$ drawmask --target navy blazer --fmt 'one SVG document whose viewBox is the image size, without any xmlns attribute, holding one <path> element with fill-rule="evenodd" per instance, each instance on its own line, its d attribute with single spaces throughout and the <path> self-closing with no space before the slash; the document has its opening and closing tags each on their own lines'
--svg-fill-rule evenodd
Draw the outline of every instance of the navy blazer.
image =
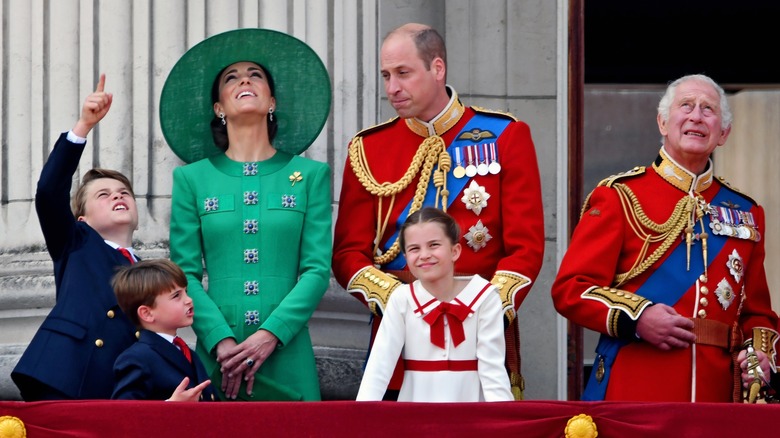
<svg viewBox="0 0 780 438">
<path fill-rule="evenodd" d="M 169 398 L 185 376 L 190 378 L 188 389 L 208 379 L 208 375 L 203 364 L 195 352 L 191 350 L 192 363 L 188 362 L 184 354 L 175 345 L 156 333 L 145 329 L 140 332 L 139 341 L 133 345 L 118 357 L 114 367 L 114 373 L 116 382 L 112 398 L 117 399 L 144 400 L 165 400 Z M 214 385 L 209 384 L 201 394 L 201 401 L 214 401 L 218 400 Z"/>
<path fill-rule="evenodd" d="M 12 373 L 12 378 L 23 394 L 34 394 L 44 384 L 73 399 L 110 399 L 113 389 L 113 365 L 119 355 L 136 341 L 136 328 L 119 308 L 110 282 L 118 266 L 130 264 L 122 254 L 109 246 L 97 232 L 85 223 L 75 220 L 70 207 L 70 192 L 73 176 L 77 169 L 85 145 L 69 142 L 64 132 L 60 137 L 42 170 L 35 198 L 35 206 L 48 251 L 53 261 L 56 292 L 56 303 L 31 341 Z"/>
</svg>

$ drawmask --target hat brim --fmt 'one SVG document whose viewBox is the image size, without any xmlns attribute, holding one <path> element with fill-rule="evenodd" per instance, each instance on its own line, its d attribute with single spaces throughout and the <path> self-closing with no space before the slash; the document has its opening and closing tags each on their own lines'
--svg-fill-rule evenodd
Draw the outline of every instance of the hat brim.
<svg viewBox="0 0 780 438">
<path fill-rule="evenodd" d="M 276 106 L 273 116 L 278 122 L 278 130 L 273 144 L 276 149 L 297 155 L 306 150 L 316 139 L 328 118 L 331 101 L 331 87 L 329 75 L 319 56 L 305 43 L 285 33 L 266 29 L 237 29 L 212 36 L 192 47 L 175 64 L 164 84 L 160 102 L 160 119 L 162 132 L 169 146 L 178 157 L 189 163 L 220 153 L 213 140 L 210 123 L 214 117 L 211 89 L 217 74 L 229 65 L 237 62 L 250 61 L 262 66 L 274 79 Z"/>
</svg>

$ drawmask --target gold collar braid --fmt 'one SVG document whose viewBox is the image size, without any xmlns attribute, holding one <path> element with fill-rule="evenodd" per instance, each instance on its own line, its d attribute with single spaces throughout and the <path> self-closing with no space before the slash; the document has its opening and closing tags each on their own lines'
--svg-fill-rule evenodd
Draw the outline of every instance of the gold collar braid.
<svg viewBox="0 0 780 438">
<path fill-rule="evenodd" d="M 619 286 L 643 273 L 663 256 L 681 234 L 685 230 L 687 253 L 687 269 L 690 269 L 690 253 L 693 237 L 693 224 L 698 220 L 701 224 L 704 213 L 705 203 L 700 195 L 683 197 L 679 200 L 667 221 L 662 224 L 655 223 L 646 215 L 634 193 L 624 184 L 613 184 L 619 197 L 624 214 L 629 224 L 636 235 L 645 242 L 630 271 L 616 275 L 613 288 Z M 706 276 L 707 244 L 707 233 L 703 231 L 700 235 Z M 647 251 L 651 243 L 662 242 L 660 246 L 648 256 Z"/>
<path fill-rule="evenodd" d="M 460 102 L 457 92 L 451 87 L 446 85 L 447 92 L 451 97 L 444 109 L 429 122 L 424 121 L 415 117 L 411 118 L 405 119 L 405 123 L 410 130 L 421 137 L 427 137 L 436 135 L 441 136 L 458 123 L 465 113 L 465 106 Z"/>
<path fill-rule="evenodd" d="M 713 166 L 710 159 L 705 170 L 701 175 L 695 175 L 682 166 L 675 162 L 662 147 L 656 160 L 652 165 L 658 175 L 670 184 L 686 193 L 693 191 L 696 193 L 700 193 L 708 189 L 713 184 Z"/>
<path fill-rule="evenodd" d="M 417 150 L 409 167 L 401 179 L 393 183 L 379 183 L 374 177 L 370 169 L 365 153 L 362 137 L 358 136 L 354 138 L 349 147 L 349 155 L 352 169 L 358 179 L 366 190 L 373 195 L 379 198 L 374 254 L 379 254 L 379 248 L 380 242 L 390 220 L 390 215 L 394 205 L 396 195 L 408 187 L 419 171 L 420 176 L 410 210 L 410 214 L 420 209 L 423 205 L 432 171 L 434 184 L 437 190 L 436 197 L 436 208 L 441 197 L 442 210 L 446 211 L 449 192 L 446 188 L 446 176 L 451 167 L 451 159 L 446 150 L 446 144 L 439 135 L 426 137 Z M 395 259 L 400 252 L 400 246 L 397 238 L 390 248 L 383 254 L 374 256 L 374 264 L 383 265 Z M 390 196 L 391 201 L 383 218 L 382 199 Z M 438 167 L 434 173 L 433 166 L 438 163 Z"/>
</svg>

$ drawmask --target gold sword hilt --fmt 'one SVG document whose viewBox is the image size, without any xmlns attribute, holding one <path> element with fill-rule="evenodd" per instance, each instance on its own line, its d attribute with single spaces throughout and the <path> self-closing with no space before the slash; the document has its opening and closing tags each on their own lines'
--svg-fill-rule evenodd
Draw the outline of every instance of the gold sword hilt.
<svg viewBox="0 0 780 438">
<path fill-rule="evenodd" d="M 760 396 L 762 387 L 768 383 L 761 368 L 757 355 L 752 345 L 747 345 L 747 358 L 748 364 L 746 372 L 751 378 L 748 390 L 747 399 L 747 403 L 756 403 Z"/>
</svg>

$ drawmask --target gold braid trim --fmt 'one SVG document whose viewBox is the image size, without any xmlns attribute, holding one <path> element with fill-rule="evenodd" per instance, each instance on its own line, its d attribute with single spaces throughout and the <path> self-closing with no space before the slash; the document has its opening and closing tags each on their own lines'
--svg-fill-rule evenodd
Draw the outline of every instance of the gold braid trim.
<svg viewBox="0 0 780 438">
<path fill-rule="evenodd" d="M 619 337 L 618 328 L 619 315 L 624 312 L 633 320 L 637 320 L 645 308 L 653 302 L 641 296 L 631 292 L 614 288 L 593 286 L 587 290 L 582 294 L 582 298 L 595 300 L 604 304 L 610 308 L 607 318 L 607 331 L 610 336 Z"/>
<path fill-rule="evenodd" d="M 448 193 L 446 189 L 446 173 L 451 165 L 450 158 L 446 151 L 446 145 L 440 136 L 427 137 L 418 148 L 409 167 L 401 179 L 393 183 L 379 183 L 374 177 L 370 170 L 361 136 L 356 136 L 349 145 L 349 155 L 353 172 L 366 190 L 373 195 L 379 197 L 381 211 L 381 197 L 393 197 L 408 187 L 419 171 L 420 176 L 410 210 L 410 215 L 422 207 L 433 168 L 435 164 L 440 165 L 436 172 L 444 172 L 444 175 L 435 178 L 434 182 L 437 189 L 437 195 L 442 196 L 442 209 L 446 211 Z M 400 252 L 398 238 L 384 254 L 375 256 L 373 262 L 378 265 L 384 265 L 395 259 Z M 390 219 L 388 211 L 383 224 L 377 227 L 377 235 L 374 241 L 378 244 Z M 377 217 L 383 217 L 380 210 Z"/>
<path fill-rule="evenodd" d="M 755 350 L 759 350 L 765 353 L 769 359 L 769 362 L 773 372 L 776 372 L 776 344 L 780 336 L 775 330 L 763 327 L 755 327 L 752 331 L 752 344 Z"/>
<path fill-rule="evenodd" d="M 512 113 L 489 109 L 483 107 L 477 106 L 472 105 L 471 108 L 475 111 L 479 113 L 491 114 L 501 116 L 510 119 L 515 122 L 519 120 Z"/>
<path fill-rule="evenodd" d="M 519 401 L 524 400 L 524 391 L 526 387 L 524 378 L 521 374 L 514 372 L 510 372 L 509 375 L 511 392 L 512 392 L 514 400 Z"/>
<path fill-rule="evenodd" d="M 372 313 L 378 316 L 381 316 L 388 302 L 390 295 L 401 283 L 398 279 L 393 276 L 381 271 L 373 266 L 369 266 L 358 272 L 347 286 L 347 291 L 351 293 L 357 292 L 363 294 Z"/>
<path fill-rule="evenodd" d="M 742 399 L 747 403 L 766 402 L 766 387 L 770 385 L 769 376 L 766 376 L 761 369 L 759 361 L 754 351 L 760 350 L 767 355 L 771 368 L 771 372 L 777 372 L 775 344 L 780 336 L 775 330 L 763 327 L 754 327 L 752 330 L 752 338 L 746 339 L 740 348 L 747 351 L 747 366 L 746 370 L 751 379 L 744 382 L 750 384 L 746 390 L 742 385 L 743 382 L 741 377 L 739 364 L 736 362 L 737 352 L 732 352 L 735 362 L 735 375 L 734 386 L 735 390 L 734 395 L 736 401 L 739 401 L 739 391 L 741 390 Z"/>
<path fill-rule="evenodd" d="M 502 302 L 502 306 L 507 323 L 511 323 L 514 319 L 516 315 L 514 305 L 516 293 L 522 288 L 530 286 L 531 280 L 525 276 L 509 271 L 497 271 L 491 280 L 491 282 L 498 290 Z"/>
<path fill-rule="evenodd" d="M 624 214 L 636 236 L 644 241 L 643 247 L 630 271 L 616 275 L 613 283 L 615 287 L 619 286 L 641 274 L 660 259 L 689 225 L 689 221 L 696 210 L 697 200 L 687 196 L 679 200 L 672 213 L 665 223 L 659 224 L 654 222 L 648 218 L 635 194 L 624 184 L 619 183 L 612 185 L 619 197 Z M 660 246 L 648 256 L 647 251 L 651 243 L 662 242 Z M 699 215 L 704 213 L 698 211 Z"/>
<path fill-rule="evenodd" d="M 451 168 L 451 158 L 446 150 L 442 150 L 439 154 L 438 161 L 438 167 L 433 176 L 434 185 L 437 189 L 437 194 L 434 207 L 438 209 L 438 200 L 441 199 L 442 204 L 441 209 L 446 212 L 447 208 L 447 201 L 449 194 L 449 192 L 446 187 L 446 182 L 447 174 Z"/>
<path fill-rule="evenodd" d="M 614 337 L 618 337 L 618 325 L 619 317 L 621 312 L 616 309 L 610 309 L 608 313 L 607 320 L 607 329 L 608 335 Z"/>
<path fill-rule="evenodd" d="M 628 171 L 622 172 L 604 179 L 599 182 L 598 186 L 612 187 L 618 180 L 643 174 L 647 169 L 643 166 L 637 166 L 632 169 Z M 590 199 L 594 191 L 591 191 L 587 196 L 580 211 L 580 219 L 590 207 Z"/>
</svg>

